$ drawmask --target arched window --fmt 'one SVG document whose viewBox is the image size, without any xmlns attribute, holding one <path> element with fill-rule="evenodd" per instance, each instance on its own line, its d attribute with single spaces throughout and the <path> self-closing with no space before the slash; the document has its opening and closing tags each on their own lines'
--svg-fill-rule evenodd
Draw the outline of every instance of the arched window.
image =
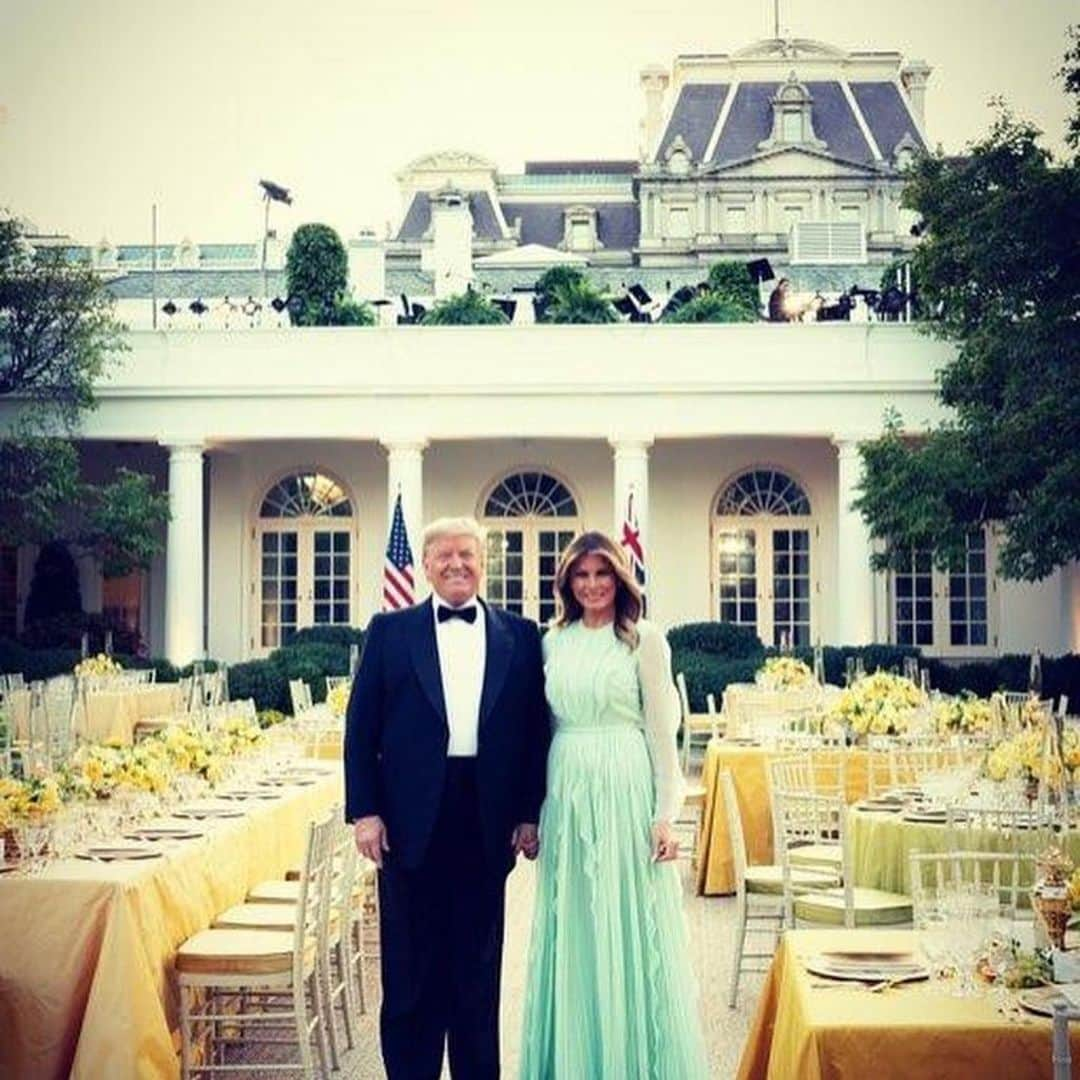
<svg viewBox="0 0 1080 1080">
<path fill-rule="evenodd" d="M 809 499 L 801 486 L 786 474 L 775 469 L 754 469 L 738 476 L 727 485 L 719 499 L 717 513 L 721 515 L 741 516 L 767 514 L 780 516 L 791 515 L 809 515 L 811 511 Z"/>
<path fill-rule="evenodd" d="M 278 481 L 265 495 L 260 510 L 260 517 L 267 518 L 324 517 L 352 517 L 351 502 L 339 484 L 329 476 L 315 471 L 307 471 L 293 474 Z"/>
<path fill-rule="evenodd" d="M 713 528 L 713 580 L 716 616 L 722 621 L 752 627 L 766 645 L 808 646 L 812 643 L 814 575 L 812 543 L 819 532 L 811 514 L 811 502 L 803 486 L 780 469 L 759 466 L 740 473 L 724 485 L 717 500 Z"/>
<path fill-rule="evenodd" d="M 257 633 L 252 640 L 253 649 L 265 651 L 290 643 L 298 629 L 314 625 L 350 625 L 354 612 L 354 584 L 358 579 L 354 557 L 356 542 L 353 502 L 340 483 L 326 473 L 314 468 L 299 470 L 273 483 L 261 498 L 255 531 L 256 579 L 253 590 L 257 600 Z"/>
<path fill-rule="evenodd" d="M 482 503 L 481 516 L 488 532 L 486 579 L 486 597 L 491 603 L 545 623 L 554 616 L 554 577 L 561 554 L 579 530 L 577 501 L 565 482 L 542 469 L 522 469 L 506 475 L 495 483 Z"/>
</svg>

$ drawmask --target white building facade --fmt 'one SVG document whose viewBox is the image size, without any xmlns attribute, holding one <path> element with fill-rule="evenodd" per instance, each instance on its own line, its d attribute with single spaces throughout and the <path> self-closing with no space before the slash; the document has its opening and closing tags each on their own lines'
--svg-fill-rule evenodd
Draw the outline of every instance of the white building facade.
<svg viewBox="0 0 1080 1080">
<path fill-rule="evenodd" d="M 381 606 L 382 564 L 393 500 L 400 491 L 413 545 L 424 520 L 447 514 L 474 514 L 490 529 L 488 599 L 545 622 L 551 615 L 551 581 L 558 554 L 575 532 L 589 527 L 619 533 L 631 491 L 648 556 L 650 614 L 664 625 L 720 619 L 752 626 L 768 644 L 913 642 L 934 656 L 975 657 L 1040 648 L 1051 654 L 1076 645 L 1077 573 L 1072 567 L 1033 587 L 1003 583 L 993 573 L 993 537 L 977 538 L 963 574 L 940 574 L 916 556 L 910 574 L 872 574 L 866 526 L 850 505 L 860 477 L 859 441 L 877 434 L 885 407 L 898 406 L 913 430 L 939 418 L 933 375 L 948 353 L 907 324 L 317 329 L 254 334 L 133 333 L 132 350 L 99 390 L 100 405 L 85 424 L 87 472 L 121 462 L 155 470 L 168 490 L 172 515 L 164 552 L 140 584 L 138 618 L 151 651 L 182 663 L 204 654 L 229 661 L 265 655 L 303 625 L 364 625 Z M 85 600 L 103 597 L 87 567 Z M 34 559 L 29 549 L 19 556 L 24 584 Z"/>
</svg>

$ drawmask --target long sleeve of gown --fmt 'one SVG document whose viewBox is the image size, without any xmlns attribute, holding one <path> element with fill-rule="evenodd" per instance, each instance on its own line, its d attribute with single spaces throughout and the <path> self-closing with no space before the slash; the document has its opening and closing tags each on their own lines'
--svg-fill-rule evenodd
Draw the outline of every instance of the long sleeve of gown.
<svg viewBox="0 0 1080 1080">
<path fill-rule="evenodd" d="M 642 696 L 644 731 L 653 767 L 656 798 L 655 820 L 674 821 L 681 809 L 685 786 L 679 763 L 675 738 L 682 718 L 678 694 L 671 675 L 671 652 L 665 636 L 656 626 L 639 621 L 638 670 Z"/>
</svg>

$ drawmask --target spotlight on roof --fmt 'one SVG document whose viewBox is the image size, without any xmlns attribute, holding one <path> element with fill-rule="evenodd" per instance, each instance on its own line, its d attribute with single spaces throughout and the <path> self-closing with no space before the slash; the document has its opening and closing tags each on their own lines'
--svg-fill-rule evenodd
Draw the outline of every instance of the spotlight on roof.
<svg viewBox="0 0 1080 1080">
<path fill-rule="evenodd" d="M 752 260 L 746 263 L 746 267 L 754 283 L 757 284 L 774 280 L 775 276 L 768 258 L 761 258 L 763 259 Z"/>
<path fill-rule="evenodd" d="M 264 196 L 269 200 L 282 202 L 291 205 L 292 199 L 289 190 L 271 181 L 261 179 L 259 182 L 264 192 Z"/>
</svg>

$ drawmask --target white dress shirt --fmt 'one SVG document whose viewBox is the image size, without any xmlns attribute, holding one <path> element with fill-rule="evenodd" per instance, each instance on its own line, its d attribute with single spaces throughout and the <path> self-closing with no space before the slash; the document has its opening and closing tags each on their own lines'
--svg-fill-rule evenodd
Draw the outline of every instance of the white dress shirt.
<svg viewBox="0 0 1080 1080">
<path fill-rule="evenodd" d="M 471 625 L 458 617 L 438 622 L 438 608 L 451 607 L 435 594 L 433 598 L 433 613 L 441 678 L 449 731 L 448 757 L 474 757 L 477 753 L 479 716 L 486 661 L 486 625 L 484 607 L 474 600 L 463 606 L 476 605 L 477 617 Z"/>
</svg>

